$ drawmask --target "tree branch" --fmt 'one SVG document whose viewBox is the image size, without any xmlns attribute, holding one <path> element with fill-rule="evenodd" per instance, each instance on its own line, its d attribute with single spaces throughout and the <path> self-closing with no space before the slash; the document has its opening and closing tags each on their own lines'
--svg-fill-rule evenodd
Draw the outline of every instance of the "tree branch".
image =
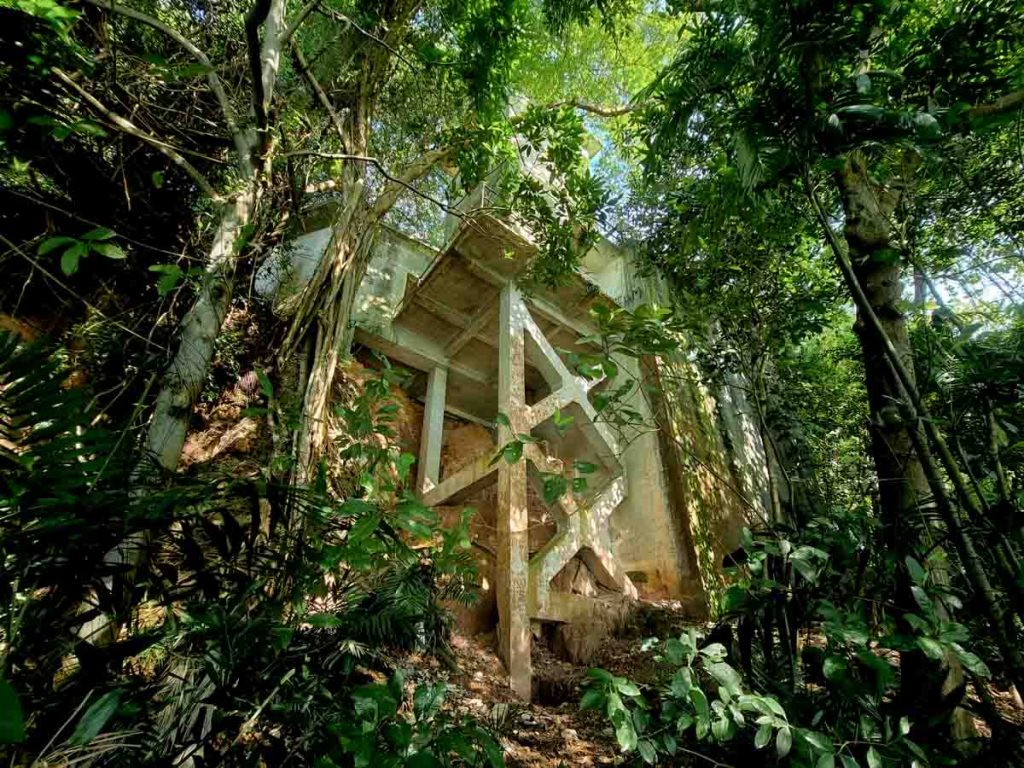
<svg viewBox="0 0 1024 768">
<path fill-rule="evenodd" d="M 398 176 L 391 174 L 376 157 L 350 154 L 321 152 L 313 150 L 299 150 L 286 154 L 284 157 L 307 156 L 330 160 L 340 160 L 365 163 L 373 167 L 389 182 L 369 210 L 370 220 L 376 221 L 383 217 L 394 204 L 403 189 L 407 190 L 448 212 L 459 217 L 464 217 L 463 213 L 415 187 L 413 183 L 453 152 L 452 147 L 428 152 L 405 168 Z"/>
<path fill-rule="evenodd" d="M 289 44 L 294 34 L 298 28 L 305 20 L 317 7 L 322 0 L 312 0 L 303 7 L 295 18 L 288 26 L 285 30 L 280 39 L 281 48 Z"/>
<path fill-rule="evenodd" d="M 602 117 L 618 117 L 635 111 L 641 107 L 643 103 L 631 103 L 619 106 L 611 106 L 595 104 L 573 98 L 568 100 L 550 103 L 544 108 L 549 109 L 555 109 L 563 107 L 569 107 Z"/>
<path fill-rule="evenodd" d="M 341 21 L 349 25 L 364 36 L 381 46 L 412 69 L 416 70 L 416 65 L 383 39 L 366 29 L 357 24 L 349 17 L 331 8 L 319 8 L 320 12 L 339 21 Z"/>
<path fill-rule="evenodd" d="M 215 202 L 222 203 L 223 199 L 213 188 L 203 175 L 192 165 L 173 147 L 141 130 L 128 120 L 112 112 L 75 82 L 70 76 L 57 67 L 53 67 L 51 71 L 69 88 L 75 92 L 99 113 L 124 132 L 152 146 L 166 156 L 192 178 L 200 189 Z"/>
<path fill-rule="evenodd" d="M 245 175 L 249 175 L 252 169 L 249 160 L 249 148 L 243 133 L 238 127 L 231 104 L 213 65 L 208 56 L 200 49 L 176 30 L 153 17 L 147 14 L 129 7 L 117 4 L 111 0 L 84 0 L 94 6 L 114 12 L 141 22 L 163 33 L 175 41 L 205 67 L 208 84 L 219 104 L 224 115 L 225 122 L 236 148 L 240 169 Z"/>
<path fill-rule="evenodd" d="M 296 70 L 306 81 L 320 105 L 324 108 L 337 130 L 343 149 L 347 149 L 348 144 L 342 120 L 333 106 L 328 96 L 313 74 L 305 57 L 296 43 L 292 40 L 290 47 Z"/>
<path fill-rule="evenodd" d="M 1019 109 L 1024 108 L 1024 88 L 1003 96 L 989 104 L 979 105 L 972 108 L 967 111 L 967 116 L 971 119 L 980 119 L 999 115 Z"/>
</svg>

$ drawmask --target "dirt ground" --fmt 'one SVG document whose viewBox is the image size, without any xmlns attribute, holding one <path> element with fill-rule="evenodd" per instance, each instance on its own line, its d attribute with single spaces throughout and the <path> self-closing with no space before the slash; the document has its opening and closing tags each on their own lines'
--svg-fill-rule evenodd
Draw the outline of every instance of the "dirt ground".
<svg viewBox="0 0 1024 768">
<path fill-rule="evenodd" d="M 455 659 L 454 669 L 447 670 L 435 662 L 425 675 L 446 680 L 449 685 L 447 704 L 454 712 L 470 714 L 489 723 L 499 735 L 509 768 L 618 765 L 627 762 L 618 749 L 613 732 L 601 714 L 593 711 L 581 712 L 578 705 L 587 668 L 599 667 L 639 682 L 654 682 L 659 666 L 651 654 L 639 652 L 639 643 L 659 630 L 663 638 L 687 625 L 681 607 L 667 601 L 662 603 L 645 603 L 630 626 L 620 636 L 608 638 L 588 664 L 574 664 L 558 659 L 543 641 L 535 640 L 533 646 L 534 688 L 533 701 L 528 704 L 518 699 L 509 688 L 502 663 L 496 653 L 494 633 L 469 637 L 455 633 L 452 642 Z"/>
</svg>

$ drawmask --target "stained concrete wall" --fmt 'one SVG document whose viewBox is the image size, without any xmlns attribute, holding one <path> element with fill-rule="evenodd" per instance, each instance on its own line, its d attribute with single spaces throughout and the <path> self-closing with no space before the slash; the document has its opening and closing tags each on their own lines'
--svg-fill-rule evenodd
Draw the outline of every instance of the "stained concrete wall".
<svg viewBox="0 0 1024 768">
<path fill-rule="evenodd" d="M 723 582 L 721 559 L 738 545 L 742 528 L 764 512 L 763 494 L 767 485 L 764 452 L 739 380 L 732 380 L 720 392 L 712 393 L 700 380 L 693 365 L 680 355 L 675 361 L 645 364 L 643 375 L 636 360 L 620 359 L 620 367 L 650 383 L 651 369 L 657 369 L 664 395 L 652 402 L 638 391 L 630 404 L 648 420 L 666 428 L 660 432 L 650 430 L 623 436 L 626 447 L 621 457 L 628 481 L 628 494 L 611 518 L 612 546 L 643 597 L 682 599 L 698 615 L 713 607 Z M 434 249 L 384 226 L 379 231 L 367 272 L 357 295 L 353 319 L 361 326 L 383 336 L 404 295 L 407 281 L 421 275 L 436 256 Z M 582 261 L 583 276 L 628 310 L 645 303 L 668 303 L 667 289 L 656 278 L 640 276 L 628 251 L 603 241 Z M 262 295 L 289 294 L 310 278 L 330 236 L 322 228 L 302 236 L 271 258 L 257 274 L 257 289 Z"/>
</svg>

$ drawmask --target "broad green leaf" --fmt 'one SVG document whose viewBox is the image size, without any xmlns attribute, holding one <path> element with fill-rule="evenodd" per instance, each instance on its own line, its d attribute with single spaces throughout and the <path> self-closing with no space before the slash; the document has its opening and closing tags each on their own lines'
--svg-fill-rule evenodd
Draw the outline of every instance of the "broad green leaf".
<svg viewBox="0 0 1024 768">
<path fill-rule="evenodd" d="M 82 237 L 83 240 L 92 242 L 108 240 L 116 236 L 116 232 L 106 227 L 97 227 L 85 233 Z"/>
<path fill-rule="evenodd" d="M 37 249 L 37 255 L 45 255 L 62 246 L 74 244 L 78 242 L 75 238 L 64 236 L 56 236 L 47 239 L 41 242 Z"/>
<path fill-rule="evenodd" d="M 111 243 L 97 242 L 90 245 L 91 250 L 110 259 L 118 260 L 122 260 L 126 258 L 126 254 L 118 245 Z"/>
<path fill-rule="evenodd" d="M 5 680 L 0 677 L 0 744 L 12 744 L 21 742 L 25 739 L 24 718 L 19 698 L 13 687 Z"/>
<path fill-rule="evenodd" d="M 513 464 L 517 462 L 521 459 L 523 452 L 523 443 L 517 440 L 512 440 L 503 447 L 502 455 L 508 464 Z"/>
<path fill-rule="evenodd" d="M 757 749 L 761 749 L 767 745 L 771 740 L 773 730 L 771 724 L 765 723 L 759 727 L 755 735 L 754 743 Z"/>
<path fill-rule="evenodd" d="M 692 687 L 689 692 L 690 698 L 699 717 L 707 717 L 709 710 L 708 700 L 702 690 L 696 687 Z"/>
<path fill-rule="evenodd" d="M 919 586 L 923 586 L 927 577 L 927 573 L 918 561 L 910 556 L 906 556 L 905 562 L 912 581 Z"/>
<path fill-rule="evenodd" d="M 102 695 L 87 709 L 78 722 L 75 729 L 68 742 L 71 746 L 83 746 L 92 741 L 103 729 L 117 710 L 120 702 L 120 691 L 114 689 Z"/>
<path fill-rule="evenodd" d="M 78 269 L 80 258 L 88 253 L 88 245 L 82 242 L 76 242 L 65 250 L 61 257 L 61 269 L 65 275 L 70 276 L 76 273 Z"/>
<path fill-rule="evenodd" d="M 792 733 L 789 726 L 785 726 L 780 728 L 776 736 L 776 751 L 779 758 L 784 758 L 789 752 L 792 746 Z"/>
<path fill-rule="evenodd" d="M 954 644 L 954 650 L 956 655 L 966 668 L 978 677 L 987 678 L 991 676 L 991 673 L 984 661 L 975 654 L 962 649 L 959 645 Z"/>
<path fill-rule="evenodd" d="M 594 687 L 590 687 L 584 693 L 580 701 L 580 710 L 600 709 L 603 707 L 605 696 L 603 692 Z"/>
<path fill-rule="evenodd" d="M 918 637 L 916 641 L 917 645 L 929 658 L 936 660 L 942 659 L 944 655 L 944 648 L 939 642 L 932 638 L 928 637 Z"/>
<path fill-rule="evenodd" d="M 870 746 L 866 755 L 868 767 L 871 768 L 881 768 L 882 764 L 882 760 L 881 757 L 874 746 Z"/>
<path fill-rule="evenodd" d="M 634 683 L 627 680 L 625 681 L 616 681 L 616 687 L 621 694 L 626 696 L 635 697 L 642 695 L 639 689 Z"/>
<path fill-rule="evenodd" d="M 654 743 L 648 739 L 640 739 L 637 745 L 639 754 L 645 763 L 652 765 L 657 761 L 657 752 Z"/>
<path fill-rule="evenodd" d="M 631 719 L 623 713 L 615 725 L 615 731 L 616 739 L 620 747 L 623 752 L 631 752 L 637 747 L 637 735 Z"/>
</svg>

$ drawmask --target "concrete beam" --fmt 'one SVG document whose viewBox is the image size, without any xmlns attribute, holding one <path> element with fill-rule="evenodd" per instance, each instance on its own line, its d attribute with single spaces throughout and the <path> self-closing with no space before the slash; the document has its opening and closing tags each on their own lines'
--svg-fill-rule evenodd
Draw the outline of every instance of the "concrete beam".
<svg viewBox="0 0 1024 768">
<path fill-rule="evenodd" d="M 480 338 L 481 331 L 491 317 L 496 302 L 491 300 L 483 303 L 474 315 L 468 321 L 461 331 L 446 345 L 445 352 L 450 357 L 454 357 L 472 338 Z"/>
<path fill-rule="evenodd" d="M 455 500 L 460 496 L 467 496 L 478 488 L 483 487 L 488 476 L 497 469 L 497 465 L 491 463 L 492 455 L 485 455 L 476 460 L 422 495 L 422 502 L 429 507 L 437 506 Z"/>
<path fill-rule="evenodd" d="M 449 360 L 440 344 L 402 326 L 396 325 L 391 327 L 388 338 L 365 328 L 357 327 L 354 340 L 365 346 L 375 349 L 406 366 L 429 373 L 433 368 L 439 366 L 448 368 L 450 374 L 458 375 L 491 389 L 497 387 L 490 373 Z"/>
<path fill-rule="evenodd" d="M 527 479 L 527 469 L 525 459 L 513 463 L 499 462 L 497 513 L 497 560 L 496 579 L 499 620 L 498 632 L 499 649 L 508 669 L 512 690 L 529 701 L 531 690 L 531 634 L 527 603 L 529 580 L 529 561 Z M 518 291 L 513 284 L 502 287 L 500 299 L 499 342 L 499 411 L 507 416 L 511 426 L 499 425 L 498 446 L 503 446 L 525 427 L 525 342 L 523 326 L 526 310 Z"/>
<path fill-rule="evenodd" d="M 447 368 L 436 366 L 429 371 L 423 419 L 417 479 L 417 487 L 422 495 L 437 485 L 440 477 L 440 462 L 442 446 L 447 379 Z"/>
<path fill-rule="evenodd" d="M 464 330 L 474 326 L 474 321 L 478 317 L 475 315 L 469 315 L 454 309 L 431 297 L 424 295 L 421 290 L 412 295 L 413 302 L 450 324 Z M 472 338 L 476 338 L 491 347 L 496 347 L 495 340 L 489 338 L 479 332 L 479 326 L 475 332 L 464 341 L 460 348 Z"/>
</svg>

